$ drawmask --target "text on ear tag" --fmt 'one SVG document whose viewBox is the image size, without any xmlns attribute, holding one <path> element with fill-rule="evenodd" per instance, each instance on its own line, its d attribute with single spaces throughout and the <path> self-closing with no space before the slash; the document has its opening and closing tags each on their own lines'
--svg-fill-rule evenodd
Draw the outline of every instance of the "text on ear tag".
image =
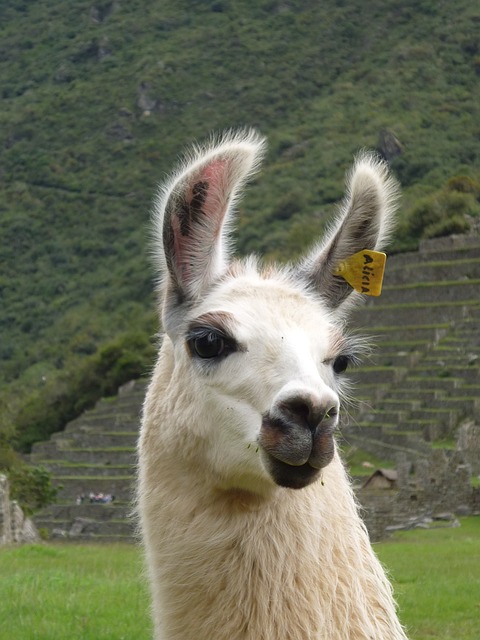
<svg viewBox="0 0 480 640">
<path fill-rule="evenodd" d="M 334 271 L 334 275 L 344 278 L 352 287 L 357 292 L 372 296 L 378 296 L 381 294 L 383 278 L 385 269 L 386 257 L 386 253 L 369 250 L 363 250 L 347 258 L 338 265 Z"/>
</svg>

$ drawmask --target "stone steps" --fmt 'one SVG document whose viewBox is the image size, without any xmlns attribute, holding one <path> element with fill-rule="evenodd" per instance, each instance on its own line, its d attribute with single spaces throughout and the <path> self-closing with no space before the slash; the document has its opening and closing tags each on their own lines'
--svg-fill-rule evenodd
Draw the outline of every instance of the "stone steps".
<svg viewBox="0 0 480 640">
<path fill-rule="evenodd" d="M 419 251 L 409 252 L 390 256 L 390 261 L 387 265 L 387 270 L 395 268 L 404 268 L 405 266 L 436 262 L 455 261 L 478 259 L 479 255 L 480 245 L 478 235 L 474 236 L 466 236 L 460 235 L 421 241 Z"/>
<path fill-rule="evenodd" d="M 374 338 L 376 343 L 382 345 L 386 342 L 392 343 L 411 340 L 421 341 L 429 343 L 437 343 L 451 328 L 451 322 L 440 322 L 428 324 L 412 324 L 408 323 L 401 325 L 396 324 L 389 326 L 383 326 L 378 324 L 368 329 L 364 329 L 364 333 L 371 334 Z"/>
<path fill-rule="evenodd" d="M 95 503 L 90 503 L 87 498 L 83 503 L 78 505 L 70 501 L 66 503 L 57 503 L 50 505 L 42 511 L 42 518 L 49 520 L 57 520 L 72 521 L 77 517 L 92 519 L 98 521 L 114 519 L 115 520 L 123 520 L 131 517 L 132 511 L 132 505 L 128 502 L 123 502 L 119 500 L 115 500 L 115 502 L 107 504 Z"/>
<path fill-rule="evenodd" d="M 106 465 L 130 465 L 132 466 L 136 464 L 136 451 L 135 447 L 111 448 L 71 448 L 62 451 L 62 454 L 75 459 L 76 463 L 88 463 Z M 56 462 L 58 453 L 57 449 L 51 451 L 50 457 L 47 456 L 48 451 L 43 454 L 36 453 L 31 455 L 31 460 L 36 463 L 41 461 L 50 465 Z"/>
<path fill-rule="evenodd" d="M 412 302 L 406 303 L 396 302 L 389 304 L 377 304 L 369 303 L 361 309 L 361 314 L 357 311 L 355 315 L 355 322 L 359 327 L 371 332 L 377 323 L 380 326 L 392 326 L 399 323 L 423 325 L 437 322 L 441 324 L 464 320 L 479 304 L 478 295 L 476 299 L 465 299 L 457 301 L 434 302 L 424 303 Z"/>
<path fill-rule="evenodd" d="M 138 424 L 139 420 L 139 416 L 128 413 L 111 413 L 111 407 L 109 413 L 97 413 L 92 411 L 79 417 L 79 418 L 68 424 L 63 433 L 74 433 L 78 431 L 92 431 L 100 428 L 103 431 L 110 431 L 130 430 Z"/>
<path fill-rule="evenodd" d="M 38 514 L 35 519 L 37 526 L 46 529 L 52 537 L 61 540 L 90 541 L 134 541 L 134 525 L 131 517 L 137 442 L 141 408 L 147 383 L 139 381 L 118 392 L 120 396 L 100 401 L 95 407 L 67 425 L 64 431 L 54 434 L 48 442 L 34 444 L 31 461 L 44 466 L 52 473 L 52 480 L 58 491 L 58 504 L 51 505 Z M 115 495 L 114 504 L 91 504 L 87 502 L 76 504 L 77 498 L 83 494 L 88 499 L 89 492 Z"/>
<path fill-rule="evenodd" d="M 454 393 L 455 390 L 461 387 L 464 382 L 462 378 L 450 376 L 446 377 L 434 377 L 426 375 L 418 376 L 416 369 L 412 370 L 402 381 L 401 389 L 406 390 L 410 389 L 414 390 L 419 388 L 419 387 L 425 390 L 432 390 L 441 391 L 444 393 Z"/>
<path fill-rule="evenodd" d="M 419 294 L 421 297 L 422 304 L 435 303 L 439 298 L 445 303 L 447 302 L 454 303 L 465 300 L 474 300 L 478 293 L 480 286 L 480 280 L 462 280 L 455 282 L 427 282 L 402 285 L 388 286 L 384 287 L 382 293 L 382 305 L 394 304 L 401 300 L 404 305 L 418 302 Z"/>
<path fill-rule="evenodd" d="M 82 532 L 86 538 L 88 534 L 101 534 L 102 536 L 113 536 L 116 538 L 119 536 L 126 541 L 130 541 L 134 534 L 134 523 L 128 518 L 124 518 L 116 519 L 112 518 L 108 520 L 88 520 L 85 527 Z M 64 537 L 65 534 L 59 532 L 64 532 L 68 535 L 72 528 L 73 524 L 80 519 L 77 517 L 72 521 L 69 519 L 58 519 L 36 518 L 36 525 L 38 529 L 43 528 L 56 533 L 52 537 L 56 538 L 60 537 Z M 75 540 L 78 541 L 79 536 L 75 536 Z M 87 537 L 94 537 L 93 535 Z M 80 539 L 82 538 L 80 533 Z"/>
<path fill-rule="evenodd" d="M 91 463 L 81 463 L 77 462 L 73 463 L 66 461 L 53 461 L 45 460 L 43 464 L 48 464 L 49 471 L 56 477 L 63 476 L 85 476 L 89 477 L 96 476 L 101 476 L 107 478 L 114 477 L 120 475 L 131 475 L 134 470 L 134 465 L 130 464 L 122 464 L 118 463 L 113 464 Z"/>
<path fill-rule="evenodd" d="M 54 475 L 54 482 L 58 489 L 58 498 L 63 501 L 68 500 L 74 503 L 79 495 L 89 495 L 91 491 L 96 494 L 101 493 L 110 494 L 125 501 L 130 500 L 133 495 L 133 473 L 128 474 L 104 476 L 100 475 L 91 476 L 75 475 L 68 476 L 58 475 Z"/>
<path fill-rule="evenodd" d="M 72 433 L 64 444 L 64 450 L 79 448 L 83 449 L 88 448 L 122 447 L 135 447 L 138 436 L 138 431 L 98 432 L 92 431 Z M 58 434 L 54 434 L 51 438 L 57 438 L 63 441 Z"/>
<path fill-rule="evenodd" d="M 395 460 L 399 454 L 408 456 L 406 457 L 411 460 L 417 458 L 421 455 L 429 452 L 430 448 L 427 443 L 423 443 L 423 446 L 419 440 L 419 447 L 415 446 L 398 444 L 389 440 L 383 439 L 383 434 L 381 439 L 371 438 L 364 434 L 347 434 L 349 435 L 343 436 L 344 440 L 348 445 L 355 446 L 372 454 L 381 459 L 388 460 Z"/>
<path fill-rule="evenodd" d="M 385 367 L 406 370 L 418 362 L 422 355 L 421 351 L 398 352 L 386 350 L 385 352 L 382 348 L 370 358 L 372 366 Z"/>
<path fill-rule="evenodd" d="M 443 438 L 451 439 L 459 423 L 467 417 L 479 421 L 480 365 L 478 354 L 480 343 L 480 238 L 455 238 L 422 243 L 422 252 L 389 257 L 382 298 L 369 300 L 365 306 L 356 312 L 355 320 L 360 332 L 366 328 L 378 348 L 365 365 L 355 370 L 356 394 L 363 401 L 351 411 L 356 424 L 345 428 L 345 437 L 354 436 L 357 440 L 369 429 L 365 438 L 373 448 L 372 453 L 391 451 L 392 457 L 399 447 L 422 450 L 427 441 Z"/>
<path fill-rule="evenodd" d="M 431 442 L 439 439 L 452 440 L 458 423 L 466 417 L 480 422 L 480 348 L 480 238 L 451 237 L 422 243 L 421 252 L 391 256 L 388 261 L 383 294 L 379 299 L 369 299 L 353 313 L 353 329 L 370 338 L 376 349 L 362 366 L 349 369 L 348 374 L 354 384 L 352 395 L 356 399 L 342 414 L 342 423 L 347 421 L 347 411 L 351 419 L 339 429 L 340 439 L 386 460 L 394 460 L 399 453 L 410 459 L 424 456 L 431 450 Z M 59 502 L 37 516 L 37 523 L 50 531 L 60 531 L 59 539 L 90 541 L 134 540 L 134 524 L 130 516 L 134 482 L 135 449 L 146 383 L 137 381 L 120 390 L 118 397 L 105 399 L 71 423 L 47 442 L 34 445 L 31 459 L 36 463 L 42 463 L 52 471 L 54 484 L 59 487 Z M 76 497 L 91 491 L 115 494 L 117 500 L 111 505 L 76 504 Z"/>
<path fill-rule="evenodd" d="M 52 536 L 55 539 L 56 543 L 65 542 L 72 542 L 84 544 L 116 544 L 120 545 L 125 544 L 130 544 L 137 541 L 137 539 L 134 533 L 125 536 L 121 535 L 103 535 L 102 533 L 88 532 L 84 533 L 75 534 L 74 537 L 70 537 L 66 536 L 65 538 L 57 537 L 56 535 Z"/>
<path fill-rule="evenodd" d="M 417 262 L 406 265 L 400 266 L 390 269 L 390 265 L 395 262 L 395 258 L 388 262 L 384 281 L 385 287 L 401 285 L 408 285 L 414 283 L 434 282 L 438 280 L 443 282 L 480 279 L 480 256 L 468 258 L 462 258 L 455 260 L 431 260 L 427 262 Z"/>
<path fill-rule="evenodd" d="M 354 383 L 359 385 L 368 384 L 392 384 L 398 382 L 405 373 L 406 370 L 400 369 L 396 369 L 390 366 L 368 366 L 357 370 L 353 370 L 349 377 Z"/>
<path fill-rule="evenodd" d="M 427 402 L 431 402 L 444 397 L 444 391 L 436 389 L 423 389 L 418 387 L 414 389 L 405 388 L 402 383 L 402 388 L 390 390 L 387 397 L 382 398 L 382 403 L 404 401 L 423 404 Z"/>
</svg>

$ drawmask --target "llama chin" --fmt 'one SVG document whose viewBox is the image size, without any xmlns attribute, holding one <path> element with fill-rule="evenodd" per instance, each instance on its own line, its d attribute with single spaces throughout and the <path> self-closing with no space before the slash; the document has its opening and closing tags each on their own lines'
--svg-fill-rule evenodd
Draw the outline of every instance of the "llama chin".
<svg viewBox="0 0 480 640">
<path fill-rule="evenodd" d="M 393 224 L 397 186 L 383 162 L 366 153 L 359 156 L 347 178 L 346 197 L 331 231 L 298 262 L 285 266 L 263 266 L 258 258 L 231 259 L 230 234 L 234 208 L 245 182 L 257 171 L 265 149 L 265 140 L 252 130 L 230 132 L 191 152 L 157 195 L 154 214 L 155 252 L 159 273 L 159 293 L 164 337 L 145 402 L 138 451 L 137 507 L 151 587 L 156 640 L 407 640 L 398 618 L 391 586 L 371 546 L 335 441 L 346 385 L 346 370 L 363 344 L 346 330 L 349 309 L 360 297 L 336 269 L 355 252 L 379 249 L 387 240 Z"/>
</svg>

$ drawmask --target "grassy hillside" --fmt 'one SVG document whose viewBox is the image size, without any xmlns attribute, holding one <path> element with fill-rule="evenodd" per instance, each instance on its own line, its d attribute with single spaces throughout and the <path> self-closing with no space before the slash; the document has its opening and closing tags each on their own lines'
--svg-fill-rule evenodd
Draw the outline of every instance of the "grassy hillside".
<svg viewBox="0 0 480 640">
<path fill-rule="evenodd" d="M 86 378 L 91 388 L 108 359 L 98 349 L 134 353 L 141 335 L 145 336 L 137 363 L 118 368 L 108 386 L 144 369 L 153 351 L 145 341 L 155 330 L 147 236 L 150 204 L 157 185 L 185 144 L 227 127 L 255 126 L 268 136 L 270 145 L 265 169 L 240 205 L 238 251 L 260 251 L 283 260 L 297 254 L 323 227 L 342 191 L 344 172 L 358 148 L 378 147 L 388 156 L 404 188 L 402 232 L 396 246 L 405 246 L 405 237 L 465 229 L 465 216 L 479 215 L 480 51 L 478 40 L 480 9 L 467 0 L 454 4 L 429 0 L 398 2 L 387 0 L 336 2 L 227 0 L 158 2 L 109 0 L 66 2 L 4 0 L 0 6 L 1 143 L 0 148 L 0 406 L 1 410 L 0 437 L 26 447 L 45 429 L 57 428 L 49 410 L 61 404 L 63 420 L 74 412 Z"/>
</svg>

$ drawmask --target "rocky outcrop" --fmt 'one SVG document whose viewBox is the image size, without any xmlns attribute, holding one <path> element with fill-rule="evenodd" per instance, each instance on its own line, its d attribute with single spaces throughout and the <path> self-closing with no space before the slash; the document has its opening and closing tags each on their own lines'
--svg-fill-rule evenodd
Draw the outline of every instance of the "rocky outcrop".
<svg viewBox="0 0 480 640">
<path fill-rule="evenodd" d="M 458 432 L 457 449 L 464 458 L 466 463 L 470 465 L 472 472 L 475 476 L 480 476 L 480 426 L 476 425 L 473 421 L 469 420 L 460 425 Z"/>
<path fill-rule="evenodd" d="M 0 475 L 0 545 L 16 543 L 28 543 L 37 542 L 40 540 L 38 532 L 31 518 L 27 517 L 16 501 L 10 500 L 10 495 L 8 479 L 5 475 Z"/>
</svg>

